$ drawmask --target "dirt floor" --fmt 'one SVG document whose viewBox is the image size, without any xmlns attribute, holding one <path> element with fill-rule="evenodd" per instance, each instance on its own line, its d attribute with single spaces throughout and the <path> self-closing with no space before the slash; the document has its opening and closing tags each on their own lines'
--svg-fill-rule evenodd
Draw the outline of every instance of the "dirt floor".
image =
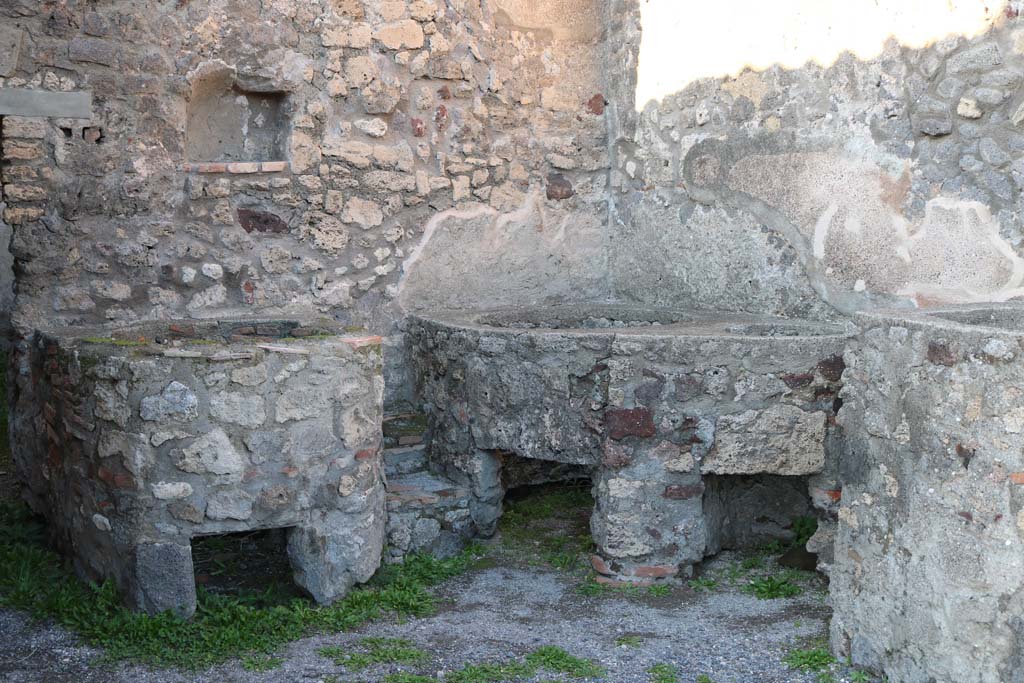
<svg viewBox="0 0 1024 683">
<path fill-rule="evenodd" d="M 166 683 L 209 682 L 412 683 L 428 680 L 488 683 L 488 676 L 451 678 L 451 673 L 470 665 L 518 660 L 542 646 L 555 645 L 569 654 L 598 663 L 606 673 L 582 679 L 543 670 L 520 681 L 604 681 L 610 683 L 832 683 L 866 680 L 836 664 L 827 675 L 792 670 L 783 660 L 792 650 L 822 647 L 830 614 L 824 578 L 811 572 L 784 572 L 767 551 L 725 552 L 702 566 L 694 580 L 662 589 L 605 587 L 595 583 L 586 565 L 589 538 L 586 532 L 588 496 L 577 491 L 509 506 L 499 534 L 486 544 L 481 565 L 433 589 L 440 599 L 438 611 L 424 618 L 378 620 L 346 633 L 312 637 L 295 642 L 280 651 L 276 668 L 263 672 L 247 671 L 238 660 L 199 673 L 148 669 L 132 665 L 102 666 L 90 662 L 100 653 L 78 643 L 73 634 L 18 612 L 0 609 L 0 680 L 10 683 Z M 258 568 L 251 565 L 251 539 L 242 535 L 197 552 L 197 580 L 216 590 L 228 568 L 248 583 Z M 400 638 L 426 653 L 415 663 L 384 662 L 363 668 L 343 666 L 318 651 L 325 647 L 339 647 L 341 652 L 360 652 L 371 637 Z M 759 576 L 788 576 L 801 592 L 788 598 L 760 599 L 749 593 L 750 580 Z M 425 678 L 396 678 L 402 671 Z M 663 678 L 650 671 L 660 665 Z"/>
</svg>

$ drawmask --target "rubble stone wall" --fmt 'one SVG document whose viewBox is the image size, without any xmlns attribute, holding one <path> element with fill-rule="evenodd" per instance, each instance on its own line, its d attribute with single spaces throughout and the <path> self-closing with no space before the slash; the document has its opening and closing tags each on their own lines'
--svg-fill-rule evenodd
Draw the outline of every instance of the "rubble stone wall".
<svg viewBox="0 0 1024 683">
<path fill-rule="evenodd" d="M 379 338 L 344 337 L 322 327 L 300 327 L 294 322 L 234 322 L 137 326 L 116 331 L 113 337 L 89 337 L 89 331 L 40 333 L 14 346 L 12 443 L 16 467 L 35 511 L 49 519 L 54 542 L 74 559 L 77 573 L 91 580 L 112 579 L 131 605 L 155 613 L 169 608 L 188 616 L 196 606 L 190 542 L 195 536 L 272 528 L 289 529 L 288 550 L 298 583 L 320 602 L 336 600 L 355 583 L 368 580 L 380 563 L 385 525 L 381 429 L 383 387 Z"/>
<path fill-rule="evenodd" d="M 2 188 L 18 275 L 16 320 L 24 331 L 41 321 L 70 324 L 166 319 L 325 314 L 376 333 L 392 334 L 399 304 L 474 306 L 602 296 L 607 290 L 604 273 L 606 146 L 604 119 L 601 3 L 579 0 L 547 3 L 465 0 L 334 0 L 251 2 L 244 0 L 45 0 L 11 0 L 0 7 L 5 39 L 0 88 L 92 92 L 94 105 L 91 119 L 4 117 Z M 400 357 L 393 361 L 395 393 L 407 389 Z"/>
<path fill-rule="evenodd" d="M 1007 300 L 1024 294 L 1021 263 L 1024 126 L 1024 38 L 1017 3 L 892 2 L 861 6 L 843 2 L 800 3 L 801 12 L 745 1 L 719 6 L 657 1 L 615 0 L 609 32 L 609 101 L 608 116 L 612 162 L 609 189 L 612 205 L 609 257 L 612 293 L 621 300 L 668 306 L 691 300 L 703 307 L 818 318 L 878 307 Z"/>
</svg>

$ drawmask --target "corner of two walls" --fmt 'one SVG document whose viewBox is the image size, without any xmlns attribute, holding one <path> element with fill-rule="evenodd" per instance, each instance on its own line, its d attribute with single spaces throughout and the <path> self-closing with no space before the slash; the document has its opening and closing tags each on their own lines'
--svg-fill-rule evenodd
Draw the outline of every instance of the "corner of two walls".
<svg viewBox="0 0 1024 683">
<path fill-rule="evenodd" d="M 648 91 L 651 64 L 683 71 L 701 60 L 673 58 L 691 36 L 729 29 L 731 22 L 694 22 L 688 13 L 726 10 L 670 0 L 435 1 L 325 0 L 309 6 L 278 2 L 261 8 L 228 0 L 199 0 L 146 15 L 142 1 L 104 10 L 74 3 L 28 11 L 13 23 L 30 37 L 15 73 L 0 86 L 95 91 L 98 104 L 92 121 L 22 122 L 42 138 L 8 146 L 47 150 L 47 205 L 7 208 L 18 275 L 18 309 L 28 319 L 69 324 L 233 315 L 290 315 L 302 308 L 389 336 L 389 404 L 412 400 L 415 389 L 402 361 L 401 317 L 421 309 L 517 306 L 587 299 L 828 318 L 867 306 L 1009 299 L 1022 290 L 1020 207 L 1024 48 L 1015 16 L 985 16 L 984 30 L 909 47 L 881 39 L 868 57 L 838 52 L 822 65 L 773 59 L 687 80 L 635 105 Z M 190 76 L 217 62 L 234 71 L 243 91 L 288 93 L 290 138 L 285 161 L 195 171 L 185 151 Z M 689 23 L 665 26 L 671 40 L 667 59 L 645 56 L 644 21 L 652 6 L 680 13 Z M 810 5 L 839 12 L 844 2 Z"/>
<path fill-rule="evenodd" d="M 235 0 L 202 0 L 166 5 L 127 0 L 110 6 L 77 1 L 53 4 L 17 3 L 0 14 L 23 46 L 0 87 L 94 93 L 90 120 L 36 119 L 20 122 L 33 139 L 7 141 L 6 154 L 33 154 L 32 167 L 46 170 L 46 191 L 6 210 L 18 276 L 16 311 L 25 328 L 37 325 L 126 324 L 145 319 L 324 316 L 389 337 L 389 404 L 409 399 L 413 391 L 403 369 L 399 323 L 405 312 L 428 308 L 504 306 L 606 297 L 607 156 L 598 0 L 494 0 L 324 0 L 254 4 Z M 204 76 L 216 97 L 233 104 L 250 128 L 281 108 L 288 139 L 235 139 L 232 122 L 196 108 Z M 197 122 L 209 130 L 207 138 L 188 135 Z"/>
</svg>

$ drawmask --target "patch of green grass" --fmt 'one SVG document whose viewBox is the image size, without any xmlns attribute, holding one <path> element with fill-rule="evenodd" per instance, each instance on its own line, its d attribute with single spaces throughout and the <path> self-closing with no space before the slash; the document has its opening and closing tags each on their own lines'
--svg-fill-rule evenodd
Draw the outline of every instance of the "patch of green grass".
<svg viewBox="0 0 1024 683">
<path fill-rule="evenodd" d="M 742 571 L 750 571 L 763 568 L 764 562 L 764 558 L 761 556 L 753 556 L 745 558 L 741 561 L 739 566 Z"/>
<path fill-rule="evenodd" d="M 869 683 L 871 679 L 870 675 L 864 671 L 856 670 L 851 673 L 850 678 L 851 683 Z"/>
<path fill-rule="evenodd" d="M 758 554 L 746 557 L 739 561 L 731 563 L 724 571 L 723 575 L 730 585 L 735 585 L 743 579 L 747 578 L 752 572 L 763 569 L 765 562 L 765 556 Z"/>
<path fill-rule="evenodd" d="M 372 637 L 361 639 L 360 644 L 364 651 L 353 652 L 346 648 L 335 646 L 320 648 L 318 654 L 333 660 L 336 665 L 345 667 L 351 670 L 361 670 L 377 664 L 393 663 L 398 664 L 418 664 L 427 658 L 427 653 L 414 646 L 409 640 Z"/>
<path fill-rule="evenodd" d="M 597 582 L 594 576 L 589 576 L 582 582 L 575 587 L 575 591 L 579 594 L 588 597 L 597 597 L 609 594 L 614 591 L 613 587 L 608 585 Z"/>
<path fill-rule="evenodd" d="M 615 645 L 626 647 L 639 647 L 642 643 L 642 638 L 637 635 L 623 635 L 616 638 Z"/>
<path fill-rule="evenodd" d="M 88 337 L 82 339 L 82 342 L 92 344 L 108 344 L 123 347 L 130 347 L 145 346 L 149 344 L 149 342 L 142 340 L 129 340 L 110 338 Z"/>
<path fill-rule="evenodd" d="M 647 590 L 648 594 L 653 597 L 665 597 L 672 593 L 672 586 L 665 584 L 655 584 L 648 587 Z"/>
<path fill-rule="evenodd" d="M 708 576 L 703 576 L 698 578 L 692 579 L 687 582 L 690 588 L 697 592 L 710 591 L 718 586 L 718 579 Z"/>
<path fill-rule="evenodd" d="M 0 470 L 10 470 L 13 465 L 11 458 L 9 439 L 7 389 L 7 370 L 9 359 L 7 352 L 0 352 Z M 0 492 L 1 497 L 4 492 Z"/>
<path fill-rule="evenodd" d="M 45 528 L 22 504 L 0 502 L 0 606 L 24 610 L 37 618 L 48 618 L 78 633 L 87 643 L 104 649 L 104 661 L 131 660 L 157 668 L 176 667 L 192 670 L 203 669 L 236 657 L 273 654 L 282 645 L 311 634 L 347 630 L 388 613 L 404 616 L 423 616 L 434 610 L 435 600 L 428 588 L 469 568 L 475 560 L 473 548 L 445 561 L 422 555 L 411 556 L 404 565 L 391 565 L 370 583 L 330 606 L 320 607 L 303 598 L 282 598 L 274 591 L 231 596 L 199 591 L 196 615 L 188 622 L 169 613 L 152 616 L 133 612 L 123 607 L 112 582 L 97 586 L 81 583 L 55 553 L 45 548 Z"/>
<path fill-rule="evenodd" d="M 837 661 L 825 647 L 816 647 L 807 649 L 796 649 L 791 651 L 783 658 L 783 662 L 790 668 L 806 672 L 825 672 Z"/>
<path fill-rule="evenodd" d="M 403 672 L 387 674 L 383 679 L 383 683 L 436 683 L 436 679 L 432 677 Z"/>
<path fill-rule="evenodd" d="M 527 678 L 535 675 L 535 669 L 524 663 L 515 661 L 502 663 L 488 663 L 467 665 L 461 669 L 448 673 L 444 678 L 444 683 L 498 683 L 514 680 L 518 678 Z"/>
<path fill-rule="evenodd" d="M 582 558 L 594 549 L 589 530 L 589 516 L 593 506 L 593 500 L 588 486 L 561 487 L 544 489 L 520 499 L 507 502 L 498 524 L 503 538 L 513 551 L 528 557 L 536 558 L 536 564 L 544 564 L 563 571 L 570 571 L 583 565 Z"/>
<path fill-rule="evenodd" d="M 786 576 L 765 576 L 752 579 L 742 590 L 762 600 L 792 597 L 801 594 L 803 590 Z"/>
<path fill-rule="evenodd" d="M 560 648 L 553 646 L 545 646 L 532 651 L 526 658 L 526 663 L 536 669 L 543 669 L 550 672 L 564 674 L 574 678 L 594 678 L 604 674 L 604 669 L 590 660 L 575 657 Z"/>
<path fill-rule="evenodd" d="M 250 655 L 242 658 L 241 661 L 242 666 L 245 670 L 253 672 L 266 672 L 277 668 L 284 663 L 284 659 L 277 657 L 266 655 Z"/>
<path fill-rule="evenodd" d="M 556 646 L 543 646 L 526 655 L 523 661 L 510 661 L 494 663 L 471 664 L 444 676 L 444 683 L 500 683 L 517 679 L 534 677 L 542 670 L 578 679 L 599 677 L 605 675 L 605 670 L 594 662 L 573 656 Z"/>
<path fill-rule="evenodd" d="M 715 683 L 707 674 L 701 674 L 696 678 L 695 683 Z"/>
<path fill-rule="evenodd" d="M 672 589 L 668 586 L 662 587 L 658 585 L 645 587 L 638 584 L 623 583 L 618 585 L 611 585 L 598 582 L 594 575 L 590 575 L 575 587 L 575 591 L 579 594 L 588 597 L 600 597 L 614 594 L 629 597 L 640 597 L 645 591 L 652 596 L 667 595 Z"/>
<path fill-rule="evenodd" d="M 646 670 L 650 677 L 651 683 L 679 683 L 680 680 L 677 668 L 671 664 L 660 663 L 652 666 Z"/>
</svg>

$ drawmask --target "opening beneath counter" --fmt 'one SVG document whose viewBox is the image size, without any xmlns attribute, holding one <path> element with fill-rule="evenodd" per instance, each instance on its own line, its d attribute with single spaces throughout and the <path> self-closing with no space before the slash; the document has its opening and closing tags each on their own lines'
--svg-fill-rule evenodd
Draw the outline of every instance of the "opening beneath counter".
<svg viewBox="0 0 1024 683">
<path fill-rule="evenodd" d="M 287 553 L 287 528 L 275 528 L 214 535 L 197 536 L 192 539 L 192 559 L 197 590 L 217 595 L 240 598 L 253 605 L 269 605 L 282 604 L 298 597 L 305 597 L 305 593 L 294 583 L 293 572 Z"/>
</svg>

